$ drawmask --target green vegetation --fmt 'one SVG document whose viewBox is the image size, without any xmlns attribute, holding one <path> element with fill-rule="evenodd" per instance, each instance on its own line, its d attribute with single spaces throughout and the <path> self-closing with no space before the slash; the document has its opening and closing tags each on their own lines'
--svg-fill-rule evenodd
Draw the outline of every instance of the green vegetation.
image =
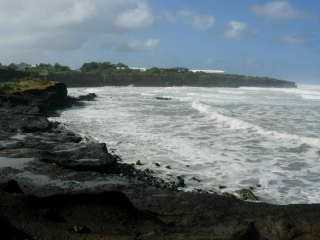
<svg viewBox="0 0 320 240">
<path fill-rule="evenodd" d="M 21 92 L 23 92 L 31 90 L 42 90 L 46 89 L 51 86 L 52 86 L 57 83 L 55 81 L 41 80 L 32 80 L 24 79 L 26 80 L 21 80 L 10 82 L 0 84 L 0 93 L 9 94 L 13 94 Z"/>
<path fill-rule="evenodd" d="M 53 65 L 43 63 L 33 66 L 24 63 L 18 64 L 11 64 L 7 66 L 0 66 L 0 81 L 4 81 L 1 75 L 13 75 L 12 79 L 18 79 L 22 76 L 14 78 L 14 75 L 23 75 L 27 77 L 43 79 L 50 79 L 64 83 L 71 87 L 85 87 L 108 86 L 126 86 L 130 85 L 139 86 L 151 86 L 155 87 L 170 86 L 183 86 L 206 87 L 239 87 L 243 86 L 260 87 L 296 87 L 295 83 L 266 77 L 257 77 L 229 74 L 220 74 L 200 72 L 195 73 L 186 68 L 151 68 L 144 71 L 133 69 L 122 63 L 114 64 L 110 62 L 89 62 L 82 65 L 79 70 L 72 70 L 70 67 L 61 65 L 57 63 Z M 1 74 L 1 69 L 7 73 Z"/>
</svg>

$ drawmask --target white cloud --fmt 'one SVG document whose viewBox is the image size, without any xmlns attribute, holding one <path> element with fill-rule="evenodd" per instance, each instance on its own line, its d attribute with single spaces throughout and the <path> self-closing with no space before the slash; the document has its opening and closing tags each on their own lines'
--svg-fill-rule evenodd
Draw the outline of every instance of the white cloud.
<svg viewBox="0 0 320 240">
<path fill-rule="evenodd" d="M 251 8 L 254 13 L 259 16 L 272 19 L 295 19 L 300 18 L 304 16 L 304 13 L 298 9 L 295 9 L 288 1 L 284 0 L 277 0 L 263 4 L 258 5 L 253 5 Z"/>
<path fill-rule="evenodd" d="M 18 0 L 0 0 L 0 28 L 1 34 L 0 43 L 1 61 L 14 58 L 19 61 L 19 52 L 25 53 L 21 55 L 27 56 L 28 52 L 41 60 L 41 56 L 49 52 L 53 52 L 79 49 L 86 43 L 100 36 L 108 35 L 121 36 L 126 36 L 134 31 L 146 29 L 154 24 L 154 15 L 150 6 L 148 0 L 56 0 L 30 0 L 26 1 Z M 119 45 L 118 41 L 113 41 L 113 46 Z"/>
<path fill-rule="evenodd" d="M 31 0 L 27 1 L 11 0 L 2 0 L 0 3 L 0 29 L 3 30 L 19 31 L 23 30 L 28 31 L 37 31 L 44 30 L 47 28 L 56 28 L 65 26 L 78 24 L 92 17 L 96 14 L 96 6 L 94 2 L 89 0 L 78 1 L 74 0 L 60 0 L 50 1 L 46 0 L 42 1 Z"/>
<path fill-rule="evenodd" d="M 168 22 L 173 23 L 178 21 L 182 21 L 186 24 L 191 25 L 194 29 L 202 31 L 205 31 L 209 29 L 214 26 L 216 20 L 214 16 L 211 15 L 201 14 L 194 11 L 186 10 L 180 10 L 175 13 L 167 12 L 164 13 L 164 17 Z"/>
<path fill-rule="evenodd" d="M 224 33 L 224 36 L 229 39 L 239 39 L 249 34 L 249 32 L 250 32 L 247 24 L 243 22 L 237 21 L 231 21 L 227 24 L 227 28 Z"/>
<path fill-rule="evenodd" d="M 154 16 L 153 16 L 151 11 L 147 4 L 143 2 L 139 2 L 136 7 L 136 8 L 126 10 L 118 15 L 115 20 L 115 26 L 125 29 L 134 29 L 147 27 L 152 25 L 154 21 Z"/>
<path fill-rule="evenodd" d="M 125 42 L 116 47 L 116 50 L 122 52 L 126 52 L 145 51 L 149 51 L 157 48 L 160 44 L 160 39 L 149 38 L 151 39 L 143 40 L 144 41 L 134 40 Z"/>
</svg>

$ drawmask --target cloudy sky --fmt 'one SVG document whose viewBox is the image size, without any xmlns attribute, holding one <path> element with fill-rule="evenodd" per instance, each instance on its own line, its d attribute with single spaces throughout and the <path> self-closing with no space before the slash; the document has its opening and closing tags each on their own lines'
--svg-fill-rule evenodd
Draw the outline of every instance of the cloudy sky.
<svg viewBox="0 0 320 240">
<path fill-rule="evenodd" d="M 193 0 L 38 0 L 0 0 L 0 62 L 5 63 L 22 61 L 31 63 L 48 62 L 58 62 L 76 67 L 86 61 L 102 61 L 123 62 L 131 66 L 142 67 L 160 66 L 165 67 L 182 66 L 192 68 L 205 68 L 222 69 L 231 73 L 272 76 L 301 82 L 320 83 L 320 1 L 315 0 Z"/>
</svg>

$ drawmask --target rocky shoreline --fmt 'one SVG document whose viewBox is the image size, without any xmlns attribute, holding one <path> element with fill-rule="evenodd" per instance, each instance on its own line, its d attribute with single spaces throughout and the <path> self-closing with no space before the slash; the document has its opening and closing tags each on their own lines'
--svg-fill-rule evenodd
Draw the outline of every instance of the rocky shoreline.
<svg viewBox="0 0 320 240">
<path fill-rule="evenodd" d="M 186 193 L 178 190 L 184 181 L 166 182 L 153 176 L 151 170 L 137 170 L 134 166 L 123 163 L 119 157 L 108 152 L 106 145 L 84 138 L 55 122 L 50 122 L 47 118 L 53 115 L 57 109 L 67 107 L 94 99 L 94 95 L 83 96 L 76 99 L 67 96 L 67 87 L 63 84 L 58 83 L 44 90 L 31 90 L 14 94 L 0 94 L 0 213 L 1 239 L 156 239 L 175 239 L 276 240 L 303 240 L 320 239 L 320 205 L 300 205 L 278 206 L 262 203 L 241 201 L 232 196 L 223 196 L 201 192 Z"/>
</svg>

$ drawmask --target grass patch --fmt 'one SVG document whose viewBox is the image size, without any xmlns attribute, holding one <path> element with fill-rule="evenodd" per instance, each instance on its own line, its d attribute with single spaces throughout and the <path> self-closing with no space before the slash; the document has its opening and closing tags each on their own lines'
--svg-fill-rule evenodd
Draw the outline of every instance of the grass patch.
<svg viewBox="0 0 320 240">
<path fill-rule="evenodd" d="M 19 93 L 31 90 L 44 90 L 51 86 L 55 85 L 56 83 L 55 81 L 45 80 L 39 80 L 25 79 L 23 80 L 18 80 L 13 82 L 9 82 L 1 84 L 0 85 L 0 93 L 9 94 Z"/>
</svg>

